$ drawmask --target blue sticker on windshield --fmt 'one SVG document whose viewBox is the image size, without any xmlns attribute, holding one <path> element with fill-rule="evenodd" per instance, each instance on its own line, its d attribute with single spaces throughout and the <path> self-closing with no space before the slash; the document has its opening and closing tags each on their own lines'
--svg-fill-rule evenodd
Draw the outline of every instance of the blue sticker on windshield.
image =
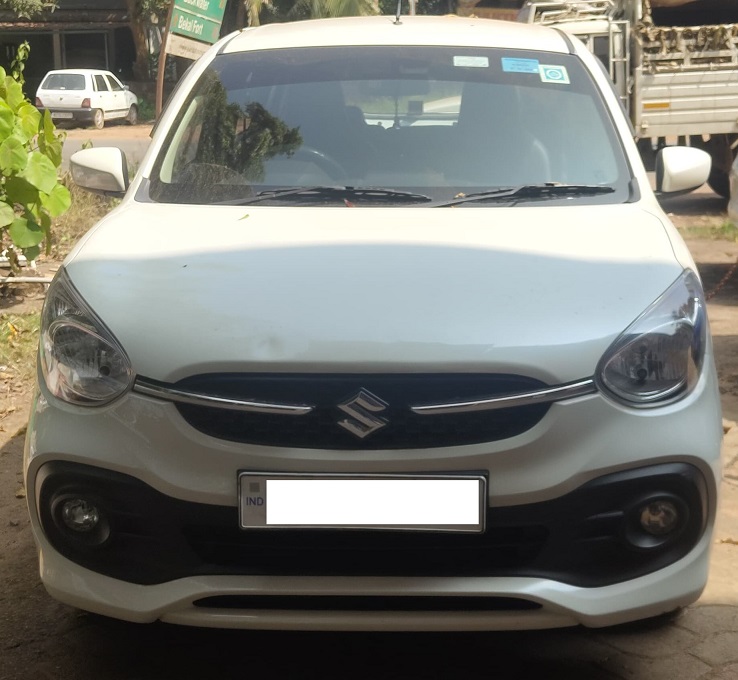
<svg viewBox="0 0 738 680">
<path fill-rule="evenodd" d="M 539 74 L 539 64 L 538 60 L 534 59 L 508 58 L 501 58 L 502 68 L 504 72 L 529 73 Z"/>
<path fill-rule="evenodd" d="M 552 83 L 569 84 L 570 82 L 566 67 L 557 65 L 540 65 L 540 76 L 542 82 Z"/>
</svg>

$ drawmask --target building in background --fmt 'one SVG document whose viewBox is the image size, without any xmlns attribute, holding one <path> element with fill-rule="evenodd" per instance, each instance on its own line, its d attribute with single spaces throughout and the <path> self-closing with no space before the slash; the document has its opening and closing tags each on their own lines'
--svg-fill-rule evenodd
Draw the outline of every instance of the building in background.
<svg viewBox="0 0 738 680">
<path fill-rule="evenodd" d="M 0 10 L 0 65 L 7 69 L 15 56 L 17 46 L 27 40 L 32 50 L 25 69 L 26 93 L 32 97 L 41 79 L 47 71 L 56 68 L 79 68 L 83 67 L 108 69 L 119 75 L 124 81 L 132 78 L 132 65 L 135 60 L 135 52 L 130 26 L 130 19 L 125 0 L 59 0 L 57 9 L 53 12 L 45 12 L 30 19 L 16 17 L 12 11 Z"/>
</svg>

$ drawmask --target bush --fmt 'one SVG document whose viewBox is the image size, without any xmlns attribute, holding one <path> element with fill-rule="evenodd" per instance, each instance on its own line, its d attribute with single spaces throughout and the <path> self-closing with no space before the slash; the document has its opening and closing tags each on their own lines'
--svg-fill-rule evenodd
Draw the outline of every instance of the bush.
<svg viewBox="0 0 738 680">
<path fill-rule="evenodd" d="M 35 259 L 40 252 L 40 244 L 45 241 L 47 253 L 50 248 L 52 219 L 62 214 L 69 208 L 71 201 L 69 191 L 59 180 L 59 170 L 62 158 L 63 135 L 57 132 L 48 111 L 42 115 L 35 106 L 28 101 L 23 93 L 22 61 L 28 54 L 27 46 L 21 53 L 23 57 L 13 65 L 13 75 L 8 75 L 0 66 L 0 250 L 7 251 L 12 269 L 18 269 L 18 250 L 29 260 Z"/>
</svg>

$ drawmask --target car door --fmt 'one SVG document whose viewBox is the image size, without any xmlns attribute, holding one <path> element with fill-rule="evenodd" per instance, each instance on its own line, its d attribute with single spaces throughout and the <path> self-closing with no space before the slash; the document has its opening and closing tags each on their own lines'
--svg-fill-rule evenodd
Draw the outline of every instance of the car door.
<svg viewBox="0 0 738 680">
<path fill-rule="evenodd" d="M 102 73 L 95 73 L 93 76 L 93 83 L 96 94 L 95 101 L 93 101 L 93 108 L 100 108 L 103 110 L 106 120 L 111 118 L 111 114 L 110 113 L 113 108 L 113 103 L 111 91 L 107 81 Z"/>
<path fill-rule="evenodd" d="M 123 86 L 113 74 L 105 74 L 105 78 L 109 86 L 109 94 L 111 103 L 110 118 L 117 118 L 125 116 L 128 110 L 125 94 L 125 90 Z"/>
</svg>

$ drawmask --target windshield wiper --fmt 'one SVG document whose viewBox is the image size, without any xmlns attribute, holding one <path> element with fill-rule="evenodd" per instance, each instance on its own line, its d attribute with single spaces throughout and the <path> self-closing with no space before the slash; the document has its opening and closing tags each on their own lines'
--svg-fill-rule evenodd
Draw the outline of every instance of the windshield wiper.
<svg viewBox="0 0 738 680">
<path fill-rule="evenodd" d="M 357 200 L 403 202 L 429 202 L 433 200 L 430 196 L 404 191 L 375 187 L 323 186 L 314 186 L 310 187 L 296 187 L 261 191 L 256 196 L 230 201 L 219 202 L 218 205 L 249 205 L 274 199 L 281 199 L 294 196 L 303 199 L 322 201 L 329 200 L 341 200 L 351 202 Z"/>
<path fill-rule="evenodd" d="M 450 200 L 435 202 L 428 207 L 451 207 L 469 202 L 482 202 L 505 201 L 521 199 L 552 199 L 564 197 L 589 196 L 615 192 L 612 186 L 576 184 L 566 184 L 551 182 L 539 184 L 524 185 L 513 187 L 501 187 L 486 191 L 469 194 L 461 194 Z"/>
</svg>

